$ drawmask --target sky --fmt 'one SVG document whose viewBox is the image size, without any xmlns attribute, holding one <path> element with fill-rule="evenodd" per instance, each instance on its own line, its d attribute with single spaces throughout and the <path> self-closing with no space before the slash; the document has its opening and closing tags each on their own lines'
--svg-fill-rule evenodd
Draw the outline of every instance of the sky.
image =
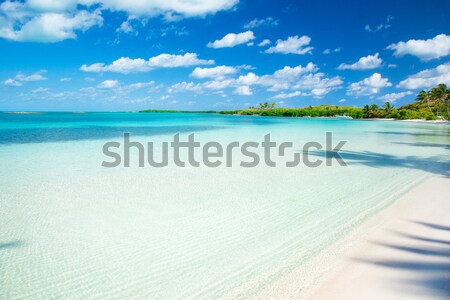
<svg viewBox="0 0 450 300">
<path fill-rule="evenodd" d="M 17 1 L 0 1 L 0 111 L 123 111 L 147 109 L 206 110 L 242 109 L 268 101 L 283 107 L 300 107 L 323 104 L 361 106 L 388 101 L 398 107 L 413 101 L 418 91 L 443 83 L 450 85 L 450 0 L 406 1 L 348 1 L 226 0 L 36 0 Z"/>
</svg>

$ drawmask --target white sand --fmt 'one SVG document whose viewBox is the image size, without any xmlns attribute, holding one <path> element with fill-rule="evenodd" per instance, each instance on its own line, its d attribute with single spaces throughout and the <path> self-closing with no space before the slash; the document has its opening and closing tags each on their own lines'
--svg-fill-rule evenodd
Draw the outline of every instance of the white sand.
<svg viewBox="0 0 450 300">
<path fill-rule="evenodd" d="M 352 247 L 339 257 L 336 269 L 312 294 L 308 299 L 321 300 L 348 300 L 355 299 L 359 300 L 420 299 L 450 299 L 450 178 L 440 178 L 434 177 L 407 193 L 393 205 L 385 211 L 371 220 L 364 227 L 371 228 Z"/>
</svg>

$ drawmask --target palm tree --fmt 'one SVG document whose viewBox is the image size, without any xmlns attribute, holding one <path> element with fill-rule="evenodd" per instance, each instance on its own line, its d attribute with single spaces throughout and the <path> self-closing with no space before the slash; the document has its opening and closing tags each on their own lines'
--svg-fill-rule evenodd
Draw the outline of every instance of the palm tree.
<svg viewBox="0 0 450 300">
<path fill-rule="evenodd" d="M 395 107 L 389 103 L 391 102 L 385 102 L 383 106 L 383 108 L 387 114 L 388 113 Z"/>
<path fill-rule="evenodd" d="M 449 112 L 450 96 L 450 88 L 447 88 L 446 90 L 445 97 L 444 102 L 445 100 L 447 111 L 447 118 L 449 121 L 450 117 Z"/>
<path fill-rule="evenodd" d="M 364 118 L 369 118 L 369 113 L 370 109 L 369 105 L 365 105 L 363 108 L 363 114 Z"/>
<path fill-rule="evenodd" d="M 438 109 L 440 108 L 441 104 L 444 104 L 446 107 L 447 115 L 447 119 L 449 118 L 449 114 L 448 99 L 448 90 L 446 85 L 444 84 L 440 84 L 436 87 L 431 89 L 431 93 L 432 99 L 437 101 L 438 105 Z"/>
<path fill-rule="evenodd" d="M 268 102 L 264 102 L 266 103 L 260 104 L 260 109 L 267 109 L 269 106 Z"/>
<path fill-rule="evenodd" d="M 430 92 L 428 92 L 424 90 L 423 90 L 419 92 L 419 93 L 416 97 L 416 101 L 420 102 L 418 103 L 422 103 L 426 102 L 427 104 L 427 106 L 430 112 L 431 113 L 433 114 L 430 106 L 429 103 L 431 97 Z"/>
</svg>

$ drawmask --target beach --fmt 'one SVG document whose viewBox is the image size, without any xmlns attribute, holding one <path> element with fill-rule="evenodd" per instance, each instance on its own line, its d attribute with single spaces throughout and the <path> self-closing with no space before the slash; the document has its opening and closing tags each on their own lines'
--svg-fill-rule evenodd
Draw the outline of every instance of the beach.
<svg viewBox="0 0 450 300">
<path fill-rule="evenodd" d="M 319 300 L 348 299 L 448 299 L 450 290 L 450 178 L 435 177 L 429 179 L 403 196 L 390 207 L 370 220 L 360 230 L 365 231 L 359 239 L 354 242 L 350 248 L 338 257 L 338 266 L 319 287 L 306 298 Z"/>
</svg>

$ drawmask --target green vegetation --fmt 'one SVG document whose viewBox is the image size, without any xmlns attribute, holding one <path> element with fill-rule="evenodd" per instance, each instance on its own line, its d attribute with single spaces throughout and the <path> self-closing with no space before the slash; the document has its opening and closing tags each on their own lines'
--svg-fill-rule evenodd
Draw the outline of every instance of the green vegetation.
<svg viewBox="0 0 450 300">
<path fill-rule="evenodd" d="M 147 110 L 142 110 L 138 112 L 143 113 L 216 113 L 218 112 L 213 110 L 203 111 L 192 111 L 174 110 L 163 110 L 149 109 Z"/>
<path fill-rule="evenodd" d="M 242 110 L 222 111 L 221 114 L 255 115 L 266 116 L 306 117 L 332 117 L 345 114 L 356 119 L 364 118 L 368 119 L 373 118 L 414 119 L 427 119 L 425 120 L 449 119 L 450 89 L 444 84 L 440 84 L 428 91 L 422 91 L 417 95 L 415 103 L 405 105 L 397 109 L 391 103 L 387 102 L 381 107 L 376 104 L 366 105 L 362 108 L 347 106 L 334 106 L 328 105 L 312 106 L 301 108 L 276 108 L 274 103 L 270 104 L 266 102 L 259 105 L 259 108 L 253 107 Z"/>
<path fill-rule="evenodd" d="M 444 119 L 449 120 L 450 89 L 444 84 L 439 84 L 438 86 L 427 91 L 422 91 L 417 95 L 414 103 L 405 105 L 399 108 L 395 108 L 391 103 L 387 102 L 381 107 L 376 104 L 366 105 L 362 108 L 349 106 L 336 106 L 328 105 L 312 106 L 301 108 L 286 108 L 276 107 L 276 102 L 268 103 L 269 102 L 262 103 L 257 107 L 249 107 L 248 109 L 223 111 L 185 111 L 163 110 L 144 110 L 139 112 L 152 113 L 162 112 L 171 113 L 214 113 L 227 114 L 248 115 L 271 116 L 296 117 L 333 117 L 339 115 L 348 115 L 355 119 L 385 118 L 400 119 L 422 119 L 431 120 Z"/>
<path fill-rule="evenodd" d="M 361 108 L 346 106 L 340 106 L 323 105 L 319 106 L 311 106 L 303 108 L 276 108 L 275 106 L 268 108 L 256 108 L 252 107 L 244 110 L 224 111 L 219 112 L 222 114 L 230 114 L 249 115 L 272 116 L 297 117 L 332 117 L 338 115 L 348 114 L 350 116 L 354 118 L 363 118 L 363 112 Z"/>
</svg>

